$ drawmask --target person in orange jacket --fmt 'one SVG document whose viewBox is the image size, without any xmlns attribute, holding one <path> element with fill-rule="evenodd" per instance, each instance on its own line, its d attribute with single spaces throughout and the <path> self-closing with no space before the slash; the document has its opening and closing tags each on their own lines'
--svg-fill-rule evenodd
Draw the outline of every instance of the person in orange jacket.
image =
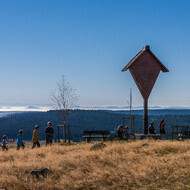
<svg viewBox="0 0 190 190">
<path fill-rule="evenodd" d="M 32 149 L 36 147 L 37 144 L 37 147 L 41 147 L 40 146 L 38 135 L 39 126 L 37 125 L 35 125 L 35 130 L 33 131 L 33 135 L 32 139 L 33 143 Z"/>
</svg>

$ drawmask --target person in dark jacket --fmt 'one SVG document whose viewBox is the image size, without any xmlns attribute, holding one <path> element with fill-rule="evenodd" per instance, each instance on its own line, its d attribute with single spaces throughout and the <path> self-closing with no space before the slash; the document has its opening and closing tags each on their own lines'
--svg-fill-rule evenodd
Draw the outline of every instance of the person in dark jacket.
<svg viewBox="0 0 190 190">
<path fill-rule="evenodd" d="M 159 125 L 160 131 L 160 135 L 164 134 L 163 135 L 163 139 L 165 139 L 165 122 L 163 118 L 162 120 L 159 124 L 158 127 Z"/>
<path fill-rule="evenodd" d="M 155 134 L 154 123 L 151 123 L 149 127 L 149 134 Z"/>
<path fill-rule="evenodd" d="M 53 139 L 54 130 L 52 126 L 52 123 L 50 122 L 47 123 L 48 126 L 45 131 L 46 137 L 46 145 L 50 144 L 51 145 L 52 145 Z"/>
<path fill-rule="evenodd" d="M 122 124 L 118 126 L 117 129 L 117 133 L 120 140 L 124 139 L 123 138 L 123 135 L 124 125 Z"/>
</svg>

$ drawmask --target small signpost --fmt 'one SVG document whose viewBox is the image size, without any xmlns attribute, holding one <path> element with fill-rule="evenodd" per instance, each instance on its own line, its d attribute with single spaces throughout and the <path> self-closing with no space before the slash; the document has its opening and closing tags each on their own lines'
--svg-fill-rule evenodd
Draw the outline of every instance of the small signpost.
<svg viewBox="0 0 190 190">
<path fill-rule="evenodd" d="M 63 135 L 64 143 L 66 143 L 67 142 L 66 135 L 66 127 L 68 130 L 68 143 L 70 144 L 71 142 L 71 136 L 69 123 L 68 125 L 64 124 L 65 125 L 57 125 L 58 135 L 58 143 L 60 143 L 60 128 L 63 128 Z"/>
<path fill-rule="evenodd" d="M 152 52 L 150 49 L 150 46 L 147 45 L 127 64 L 122 70 L 123 71 L 129 70 L 141 94 L 144 100 L 144 110 L 143 119 L 144 135 L 148 134 L 148 98 L 152 90 L 158 76 L 160 72 L 161 69 L 163 73 L 164 72 L 170 72 Z"/>
</svg>

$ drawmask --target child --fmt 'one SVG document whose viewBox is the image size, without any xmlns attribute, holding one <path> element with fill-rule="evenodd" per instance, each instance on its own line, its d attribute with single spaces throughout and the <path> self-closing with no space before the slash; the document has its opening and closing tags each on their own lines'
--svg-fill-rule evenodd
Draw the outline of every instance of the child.
<svg viewBox="0 0 190 190">
<path fill-rule="evenodd" d="M 37 144 L 37 147 L 41 147 L 40 146 L 38 135 L 39 126 L 37 125 L 36 124 L 35 129 L 33 132 L 33 138 L 32 136 L 33 144 L 32 149 L 36 147 Z"/>
<path fill-rule="evenodd" d="M 24 150 L 25 147 L 22 136 L 23 134 L 23 130 L 19 130 L 19 132 L 17 136 L 17 150 L 21 149 L 20 148 L 20 145 Z"/>
<path fill-rule="evenodd" d="M 5 149 L 7 151 L 8 150 L 7 143 L 7 136 L 5 135 L 3 137 L 2 144 L 2 148 L 5 152 Z"/>
</svg>

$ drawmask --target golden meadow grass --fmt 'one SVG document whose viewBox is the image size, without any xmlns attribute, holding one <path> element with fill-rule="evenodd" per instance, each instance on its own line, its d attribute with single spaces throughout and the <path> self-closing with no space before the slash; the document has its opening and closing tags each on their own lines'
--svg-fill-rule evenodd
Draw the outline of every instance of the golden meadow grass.
<svg viewBox="0 0 190 190">
<path fill-rule="evenodd" d="M 134 142 L 108 142 L 106 149 L 95 151 L 89 151 L 91 144 L 78 144 L 71 146 L 55 145 L 51 147 L 44 147 L 37 149 L 28 149 L 18 151 L 11 149 L 7 152 L 0 151 L 0 189 L 8 189 L 31 190 L 38 189 L 42 190 L 55 189 L 68 189 L 72 190 L 77 189 L 104 189 L 102 190 L 111 189 L 190 189 L 190 142 L 188 141 L 181 142 L 161 141 L 138 141 Z M 38 169 L 46 166 L 51 171 L 48 177 L 43 180 L 29 181 L 27 177 L 30 171 L 34 169 Z M 142 146 L 145 142 L 149 146 Z"/>
</svg>

